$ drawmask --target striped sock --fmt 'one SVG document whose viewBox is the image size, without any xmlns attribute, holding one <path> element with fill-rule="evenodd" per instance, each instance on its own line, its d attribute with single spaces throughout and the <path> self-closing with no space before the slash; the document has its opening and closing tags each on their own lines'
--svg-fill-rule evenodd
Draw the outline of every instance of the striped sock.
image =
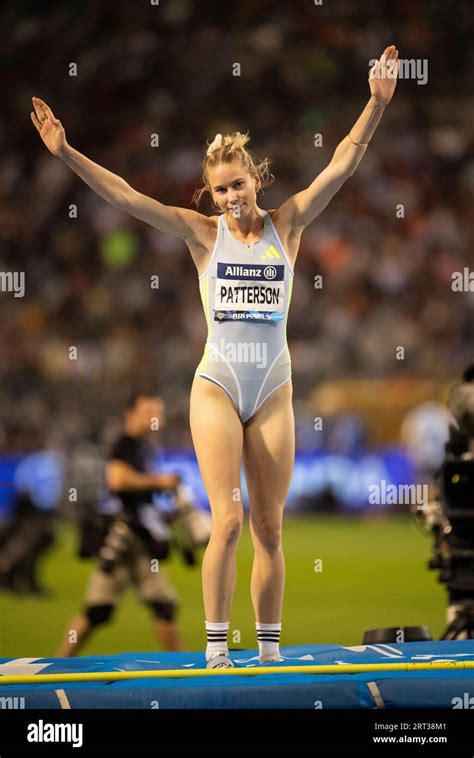
<svg viewBox="0 0 474 758">
<path fill-rule="evenodd" d="M 267 624 L 256 621 L 257 638 L 259 649 L 259 654 L 260 662 L 263 663 L 267 659 L 273 657 L 280 657 L 279 647 L 281 628 L 281 623 L 273 624 Z"/>
<path fill-rule="evenodd" d="M 230 621 L 224 622 L 211 622 L 205 621 L 205 624 L 207 636 L 206 661 L 208 661 L 210 656 L 215 653 L 220 652 L 228 653 L 227 635 L 230 625 Z"/>
</svg>

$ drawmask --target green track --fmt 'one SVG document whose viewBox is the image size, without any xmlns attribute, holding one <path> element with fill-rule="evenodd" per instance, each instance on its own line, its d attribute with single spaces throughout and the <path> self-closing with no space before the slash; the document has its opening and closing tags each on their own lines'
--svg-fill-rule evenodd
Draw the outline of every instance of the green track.
<svg viewBox="0 0 474 758">
<path fill-rule="evenodd" d="M 406 626 L 427 624 L 434 638 L 439 637 L 445 625 L 446 594 L 435 573 L 425 567 L 431 551 L 431 540 L 423 536 L 409 517 L 395 516 L 374 518 L 333 516 L 286 516 L 283 543 L 286 562 L 286 586 L 282 624 L 282 645 L 325 643 L 349 645 L 361 644 L 364 630 L 384 626 Z M 74 556 L 76 534 L 70 525 L 63 525 L 58 532 L 56 545 L 43 560 L 40 571 L 43 582 L 54 594 L 51 598 L 39 599 L 0 592 L 0 657 L 49 657 L 54 655 L 70 618 L 81 608 L 84 589 L 94 562 L 77 560 Z M 111 624 L 98 630 L 81 651 L 81 655 L 155 651 L 159 648 L 152 629 L 149 612 L 138 604 L 132 590 L 128 590 Z M 188 650 L 203 650 L 205 643 L 200 566 L 190 570 L 177 554 L 162 567 L 174 584 L 183 600 L 179 620 Z M 250 580 L 253 552 L 247 520 L 238 549 L 238 577 L 231 618 L 229 648 L 256 649 L 255 619 L 250 597 Z"/>
</svg>

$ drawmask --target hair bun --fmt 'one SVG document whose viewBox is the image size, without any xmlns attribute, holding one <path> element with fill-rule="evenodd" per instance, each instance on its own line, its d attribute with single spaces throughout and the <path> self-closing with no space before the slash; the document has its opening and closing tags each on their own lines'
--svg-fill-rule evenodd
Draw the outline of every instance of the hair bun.
<svg viewBox="0 0 474 758">
<path fill-rule="evenodd" d="M 223 142 L 223 138 L 222 134 L 218 133 L 215 137 L 213 141 L 207 150 L 207 155 L 209 156 L 211 152 L 221 147 L 222 147 Z"/>
</svg>

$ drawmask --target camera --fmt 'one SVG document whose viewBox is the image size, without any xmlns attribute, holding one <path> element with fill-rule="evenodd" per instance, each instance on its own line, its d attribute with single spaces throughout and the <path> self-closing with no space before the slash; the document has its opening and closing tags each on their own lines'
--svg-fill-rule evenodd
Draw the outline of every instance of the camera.
<svg viewBox="0 0 474 758">
<path fill-rule="evenodd" d="M 123 558 L 127 552 L 128 544 L 128 540 L 130 529 L 127 523 L 121 520 L 115 520 L 112 524 L 99 551 L 99 565 L 101 570 L 107 574 L 112 573 L 116 566 Z"/>
<path fill-rule="evenodd" d="M 434 476 L 439 489 L 437 499 L 416 509 L 423 514 L 426 525 L 431 531 L 434 539 L 433 554 L 428 563 L 428 567 L 439 572 L 439 581 L 446 584 L 448 592 L 448 626 L 440 639 L 474 638 L 474 363 L 464 372 L 463 381 L 452 389 L 448 401 L 448 407 L 452 414 L 449 438 L 445 448 L 445 459 Z"/>
</svg>

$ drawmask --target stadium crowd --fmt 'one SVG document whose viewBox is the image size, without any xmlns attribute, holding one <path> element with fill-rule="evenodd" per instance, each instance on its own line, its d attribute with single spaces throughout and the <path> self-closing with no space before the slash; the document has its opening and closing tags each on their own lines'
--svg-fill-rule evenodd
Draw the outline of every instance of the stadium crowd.
<svg viewBox="0 0 474 758">
<path fill-rule="evenodd" d="M 2 57 L 11 70 L 10 109 L 0 124 L 0 271 L 25 271 L 25 297 L 1 293 L 0 450 L 23 450 L 87 434 L 116 417 L 133 384 L 154 386 L 167 402 L 166 443 L 175 447 L 191 445 L 188 416 L 190 386 L 204 347 L 206 332 L 195 269 L 186 245 L 110 207 L 44 147 L 30 121 L 31 95 L 41 96 L 61 119 L 70 145 L 120 176 L 136 189 L 167 204 L 191 208 L 192 192 L 201 185 L 201 164 L 207 142 L 218 132 L 250 131 L 250 148 L 258 158 L 269 157 L 276 181 L 259 196 L 260 208 L 272 209 L 309 184 L 325 165 L 368 101 L 368 61 L 395 40 L 402 58 L 428 58 L 430 78 L 424 87 L 409 79 L 401 80 L 359 169 L 302 237 L 288 326 L 298 424 L 312 416 L 305 401 L 317 382 L 335 377 L 448 376 L 459 374 L 472 352 L 474 332 L 474 291 L 452 292 L 452 273 L 470 266 L 473 234 L 474 148 L 472 105 L 467 96 L 472 78 L 472 6 L 463 2 L 426 17 L 421 3 L 401 2 L 391 18 L 382 8 L 361 19 L 355 2 L 331 7 L 249 1 L 235 5 L 180 2 L 157 5 L 87 2 L 87 13 L 65 6 L 45 12 L 35 8 L 17 21 Z M 396 359 L 397 346 L 405 347 L 405 360 Z M 314 134 L 322 134 L 323 147 L 314 147 Z M 206 200 L 198 210 L 215 213 Z M 449 45 L 438 60 L 445 34 Z M 154 134 L 159 135 L 159 147 L 150 146 Z M 236 61 L 241 65 L 240 76 L 234 76 Z M 316 276 L 322 276 L 322 287 L 315 287 Z"/>
</svg>

